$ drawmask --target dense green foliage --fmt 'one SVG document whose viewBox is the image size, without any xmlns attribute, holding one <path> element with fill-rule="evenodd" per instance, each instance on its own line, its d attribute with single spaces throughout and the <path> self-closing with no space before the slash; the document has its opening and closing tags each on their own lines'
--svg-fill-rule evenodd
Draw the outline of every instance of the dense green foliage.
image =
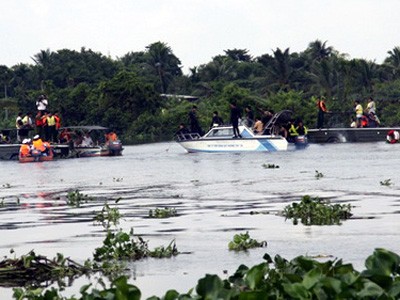
<svg viewBox="0 0 400 300">
<path fill-rule="evenodd" d="M 246 49 L 227 49 L 224 55 L 216 55 L 210 62 L 191 68 L 189 74 L 183 74 L 181 63 L 167 44 L 160 42 L 151 43 L 143 52 L 130 52 L 119 58 L 114 59 L 84 48 L 79 51 L 63 49 L 57 51 L 43 50 L 32 56 L 32 64 L 20 64 L 10 67 L 0 65 L 0 127 L 14 127 L 14 118 L 18 111 L 34 111 L 36 98 L 43 93 L 48 95 L 50 103 L 49 110 L 61 112 L 64 125 L 80 125 L 97 124 L 115 128 L 124 141 L 129 143 L 170 139 L 180 122 L 188 122 L 187 114 L 192 103 L 178 97 L 168 97 L 164 95 L 191 95 L 198 97 L 199 117 L 204 130 L 208 128 L 213 110 L 218 110 L 223 120 L 228 121 L 229 101 L 236 101 L 242 109 L 249 104 L 257 114 L 266 109 L 277 111 L 284 109 L 292 110 L 296 117 L 301 117 L 308 127 L 314 127 L 316 120 L 316 97 L 326 95 L 328 108 L 332 113 L 327 118 L 327 123 L 340 123 L 348 127 L 354 100 L 359 99 L 365 105 L 367 96 L 374 97 L 378 106 L 377 112 L 383 124 L 389 126 L 399 124 L 400 110 L 398 105 L 400 90 L 400 46 L 388 51 L 388 56 L 382 64 L 357 58 L 351 59 L 319 40 L 310 43 L 304 51 L 291 53 L 289 49 L 275 49 L 273 53 L 252 57 Z"/>
<path fill-rule="evenodd" d="M 199 280 L 195 289 L 181 295 L 175 290 L 170 290 L 161 298 L 153 296 L 149 298 L 153 300 L 164 299 L 230 299 L 234 300 L 269 299 L 303 299 L 383 299 L 388 300 L 400 298 L 400 256 L 385 249 L 376 249 L 373 254 L 366 259 L 365 264 L 366 269 L 361 272 L 356 271 L 351 264 L 343 263 L 341 259 L 330 260 L 322 262 L 305 256 L 299 256 L 289 261 L 278 255 L 273 259 L 267 254 L 263 255 L 266 261 L 252 267 L 241 265 L 233 275 L 224 280 L 215 275 L 207 275 Z M 131 299 L 141 299 L 140 289 L 128 283 L 126 277 L 120 277 L 113 282 L 111 287 L 100 290 L 94 289 L 89 291 L 90 284 L 81 288 L 81 297 L 64 297 L 54 288 L 46 291 L 40 290 L 32 291 L 21 289 L 14 289 L 14 299 L 44 300 L 49 299 L 80 300 Z"/>
<path fill-rule="evenodd" d="M 291 204 L 286 206 L 283 211 L 283 215 L 288 219 L 293 219 L 293 223 L 297 226 L 299 219 L 302 224 L 307 225 L 337 225 L 341 224 L 341 221 L 349 218 L 352 216 L 351 211 L 351 206 L 348 204 L 331 204 L 327 201 L 317 197 L 313 198 L 307 195 L 302 197 L 301 201 L 298 203 L 295 202 Z"/>
</svg>

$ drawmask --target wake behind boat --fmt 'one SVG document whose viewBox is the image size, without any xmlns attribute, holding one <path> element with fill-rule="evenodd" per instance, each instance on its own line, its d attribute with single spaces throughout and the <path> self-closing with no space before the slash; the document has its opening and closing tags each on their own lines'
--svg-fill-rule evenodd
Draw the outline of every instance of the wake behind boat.
<svg viewBox="0 0 400 300">
<path fill-rule="evenodd" d="M 233 138 L 233 128 L 229 125 L 226 125 L 213 127 L 202 137 L 197 133 L 188 133 L 175 135 L 177 142 L 190 153 L 197 152 L 265 152 L 286 151 L 288 148 L 288 142 L 284 137 L 276 135 L 255 135 L 249 128 L 244 125 L 239 125 L 239 131 L 242 138 Z"/>
</svg>

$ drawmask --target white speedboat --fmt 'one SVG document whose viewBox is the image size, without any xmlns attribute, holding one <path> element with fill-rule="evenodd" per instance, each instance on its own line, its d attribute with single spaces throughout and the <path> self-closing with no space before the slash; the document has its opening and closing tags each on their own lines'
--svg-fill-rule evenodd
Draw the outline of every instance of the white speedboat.
<svg viewBox="0 0 400 300">
<path fill-rule="evenodd" d="M 277 135 L 255 135 L 251 129 L 243 125 L 239 125 L 239 131 L 242 138 L 233 138 L 233 130 L 232 126 L 226 125 L 222 126 L 217 126 L 212 128 L 202 137 L 196 133 L 178 134 L 176 137 L 177 142 L 190 153 L 197 152 L 265 152 L 286 151 L 288 148 L 288 142 L 284 137 Z"/>
</svg>

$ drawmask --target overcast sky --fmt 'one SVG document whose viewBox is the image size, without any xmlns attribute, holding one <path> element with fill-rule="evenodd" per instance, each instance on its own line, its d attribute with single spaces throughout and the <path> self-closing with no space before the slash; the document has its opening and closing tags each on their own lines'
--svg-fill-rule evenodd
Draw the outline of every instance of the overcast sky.
<svg viewBox="0 0 400 300">
<path fill-rule="evenodd" d="M 228 49 L 247 49 L 251 55 L 272 54 L 272 50 L 290 48 L 290 52 L 297 52 L 305 50 L 309 43 L 318 39 L 334 47 L 338 52 L 348 54 L 350 58 L 363 58 L 381 63 L 388 56 L 387 52 L 400 44 L 400 1 L 394 0 L 203 0 L 0 0 L 0 65 L 12 66 L 19 63 L 33 63 L 31 57 L 42 50 L 56 51 L 62 49 L 79 50 L 85 47 L 113 58 L 120 57 L 129 52 L 144 51 L 147 45 L 159 41 L 169 44 L 174 54 L 181 60 L 185 74 L 192 67 L 209 62 L 213 57 Z"/>
</svg>

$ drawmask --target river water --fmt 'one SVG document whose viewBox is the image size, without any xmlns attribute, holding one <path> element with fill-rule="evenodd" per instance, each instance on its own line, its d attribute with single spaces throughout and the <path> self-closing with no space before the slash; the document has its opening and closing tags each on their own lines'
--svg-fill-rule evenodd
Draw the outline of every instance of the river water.
<svg viewBox="0 0 400 300">
<path fill-rule="evenodd" d="M 21 164 L 14 161 L 0 161 L 0 232 L 0 256 L 11 256 L 8 251 L 13 248 L 17 257 L 34 249 L 37 254 L 53 257 L 59 252 L 79 262 L 92 258 L 94 249 L 101 246 L 105 236 L 104 229 L 93 222 L 94 215 L 101 210 L 106 200 L 113 205 L 115 199 L 121 198 L 117 207 L 124 216 L 118 227 L 127 231 L 133 227 L 136 234 L 149 241 L 150 248 L 168 244 L 175 239 L 178 250 L 185 253 L 170 259 L 145 259 L 130 264 L 131 282 L 140 288 L 144 299 L 152 295 L 162 296 L 169 288 L 184 293 L 196 285 L 197 281 L 207 273 L 225 278 L 233 273 L 241 263 L 250 266 L 262 262 L 263 253 L 278 254 L 288 259 L 301 255 L 332 255 L 352 264 L 361 271 L 365 260 L 376 248 L 385 248 L 400 254 L 400 198 L 399 145 L 380 143 L 311 145 L 305 150 L 270 153 L 213 154 L 188 154 L 177 143 L 160 143 L 126 147 L 122 157 L 81 158 L 39 163 Z M 341 226 L 296 226 L 275 213 L 294 201 L 299 201 L 303 195 L 319 196 L 336 203 L 351 203 L 354 218 L 344 222 Z M 255 239 L 268 242 L 268 247 L 237 253 L 228 250 L 228 244 L 236 233 L 247 232 Z M 66 205 L 66 195 L 72 189 L 95 198 L 77 209 Z M 152 219 L 147 217 L 150 209 L 166 207 L 175 208 L 179 216 L 166 219 Z M 64 291 L 65 295 L 79 295 L 79 288 L 88 282 L 88 278 L 80 278 Z M 0 299 L 11 299 L 12 289 L 0 287 Z M 263 168 L 263 164 L 273 164 L 280 167 L 273 169 Z M 379 183 L 390 179 L 392 185 L 386 186 Z M 323 173 L 323 178 L 316 179 L 316 172 Z M 257 215 L 249 212 L 263 212 Z"/>
</svg>

